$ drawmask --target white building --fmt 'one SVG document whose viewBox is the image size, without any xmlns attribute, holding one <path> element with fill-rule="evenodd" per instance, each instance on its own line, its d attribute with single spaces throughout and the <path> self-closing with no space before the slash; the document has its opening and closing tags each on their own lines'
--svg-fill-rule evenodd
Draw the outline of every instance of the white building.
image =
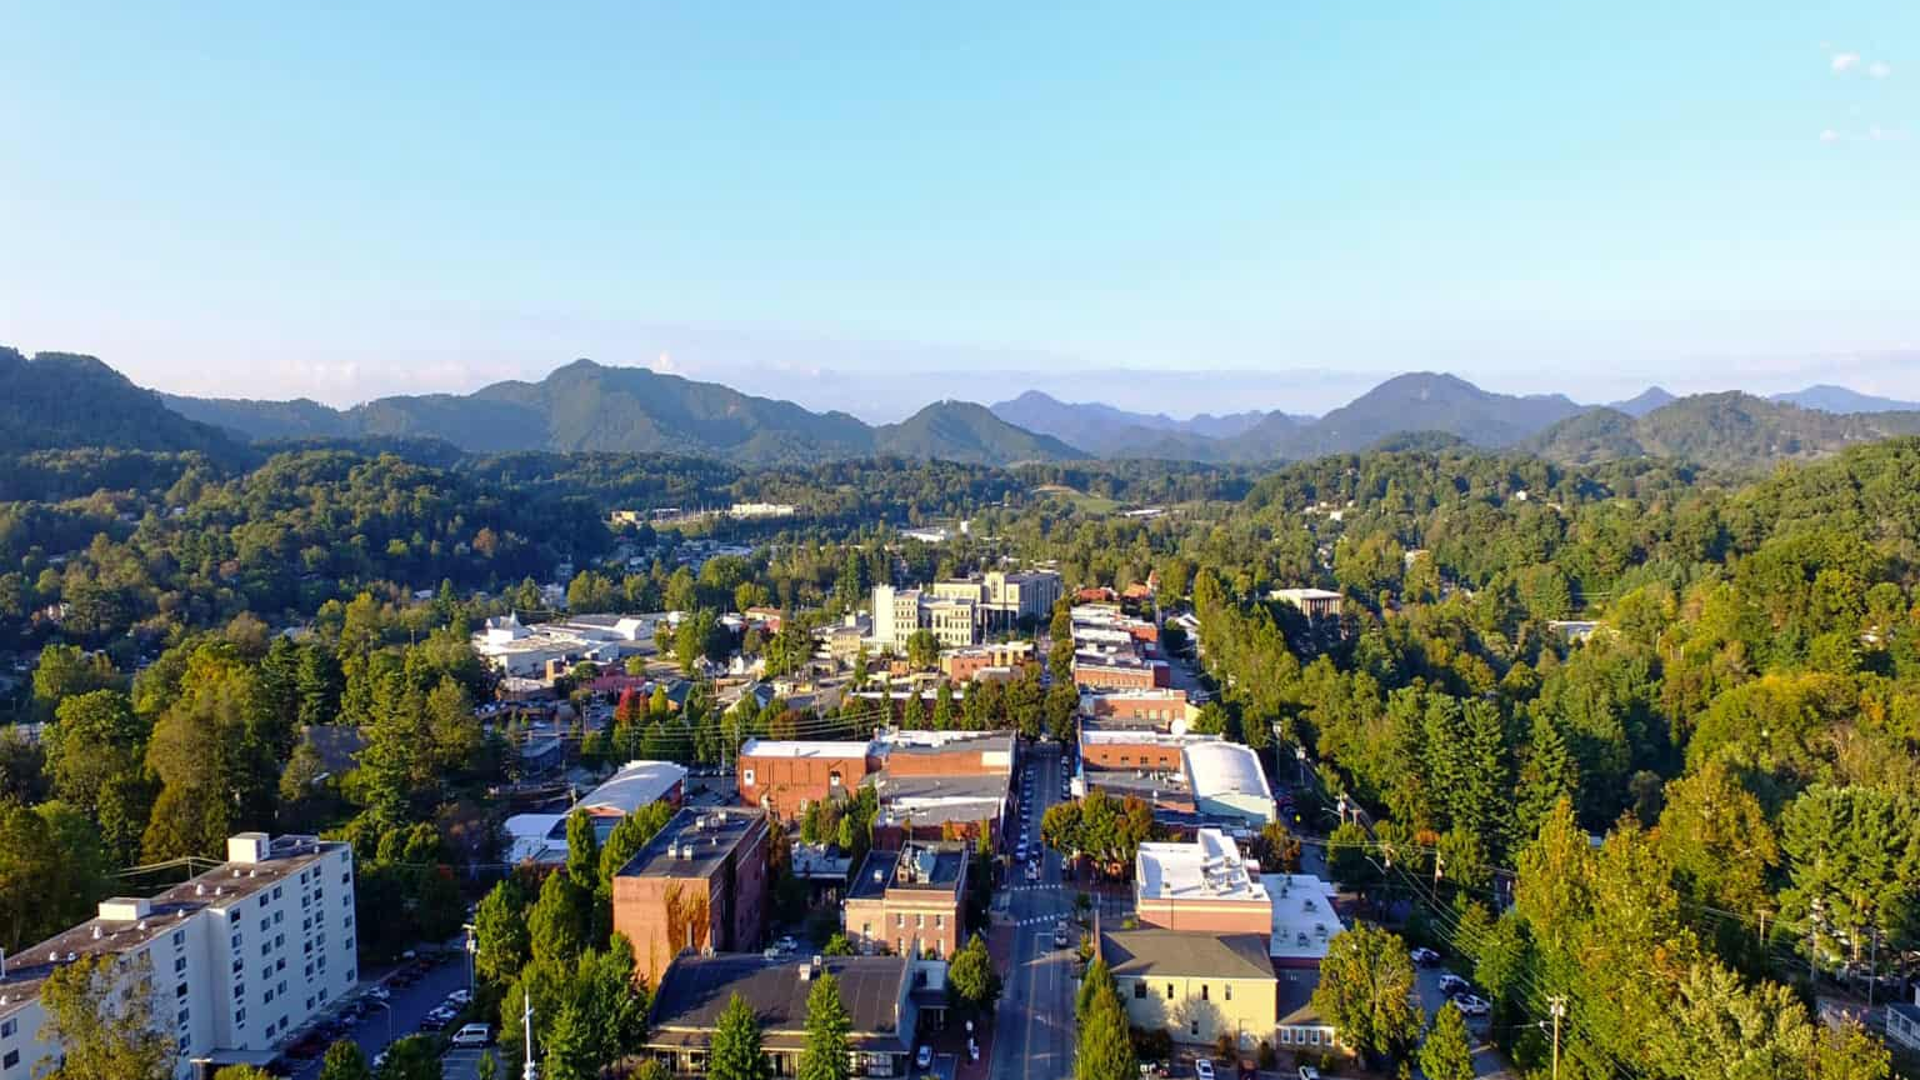
<svg viewBox="0 0 1920 1080">
<path fill-rule="evenodd" d="M 521 623 L 514 614 L 489 618 L 482 629 L 472 635 L 471 642 L 476 653 L 507 677 L 544 679 L 550 661 L 617 663 L 627 656 L 650 651 L 657 625 L 671 621 L 668 612 L 633 615 L 611 614 L 576 614 L 562 620 L 529 625 Z"/>
<path fill-rule="evenodd" d="M 152 898 L 116 898 L 100 902 L 98 916 L 0 962 L 0 1080 L 28 1080 L 44 1071 L 41 1063 L 59 1052 L 38 1036 L 47 1018 L 38 998 L 41 985 L 54 970 L 83 956 L 106 955 L 121 959 L 128 979 L 143 975 L 152 985 L 154 1018 L 177 1047 L 176 1076 L 188 1077 L 197 1058 L 229 1063 L 262 1060 L 331 1002 L 351 992 L 358 982 L 354 924 L 354 871 L 350 845 L 308 837 L 243 833 L 228 839 L 228 862 Z"/>
<path fill-rule="evenodd" d="M 1272 790 L 1256 753 L 1244 745 L 1223 741 L 1189 743 L 1182 750 L 1183 764 L 1196 812 L 1205 818 L 1255 830 L 1276 819 L 1277 809 Z"/>
</svg>

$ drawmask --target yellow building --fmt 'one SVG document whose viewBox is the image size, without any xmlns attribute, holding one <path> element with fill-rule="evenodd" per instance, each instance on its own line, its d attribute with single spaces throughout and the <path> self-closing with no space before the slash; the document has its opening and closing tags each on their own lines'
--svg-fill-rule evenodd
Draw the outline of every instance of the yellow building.
<svg viewBox="0 0 1920 1080">
<path fill-rule="evenodd" d="M 1268 937 L 1257 934 L 1220 934 L 1152 929 L 1101 932 L 1098 952 L 1110 968 L 1133 1027 L 1165 1029 L 1177 1043 L 1214 1045 L 1222 1034 L 1230 1034 L 1241 1051 L 1251 1055 L 1262 1041 L 1273 1040 L 1278 1012 L 1279 983 L 1268 955 Z"/>
</svg>

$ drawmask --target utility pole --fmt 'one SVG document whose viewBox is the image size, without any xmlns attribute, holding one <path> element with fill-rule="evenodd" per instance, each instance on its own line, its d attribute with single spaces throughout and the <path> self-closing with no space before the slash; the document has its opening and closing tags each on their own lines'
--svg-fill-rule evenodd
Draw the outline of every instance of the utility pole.
<svg viewBox="0 0 1920 1080">
<path fill-rule="evenodd" d="M 523 1033 L 524 1055 L 523 1076 L 524 1080 L 538 1080 L 536 1067 L 534 1063 L 534 1042 L 532 1024 L 533 1013 L 530 1002 L 530 989 L 524 991 L 523 1014 Z"/>
<path fill-rule="evenodd" d="M 1550 1013 L 1552 1020 L 1552 1079 L 1558 1080 L 1560 1033 L 1561 1021 L 1566 1011 L 1566 998 L 1562 996 L 1553 996 L 1548 999 Z"/>
</svg>

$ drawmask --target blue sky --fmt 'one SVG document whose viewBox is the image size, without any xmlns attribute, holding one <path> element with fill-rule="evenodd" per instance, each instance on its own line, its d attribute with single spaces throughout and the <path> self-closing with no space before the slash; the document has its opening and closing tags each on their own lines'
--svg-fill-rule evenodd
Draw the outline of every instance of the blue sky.
<svg viewBox="0 0 1920 1080">
<path fill-rule="evenodd" d="M 1446 368 L 1494 389 L 1618 398 L 1644 387 L 1782 389 L 1822 380 L 1920 398 L 1920 3 L 1515 5 L 1466 3 L 977 6 L 794 4 L 428 5 L 20 5 L 0 0 L 0 143 L 0 342 L 96 353 L 147 386 L 228 396 L 310 396 L 336 403 L 538 375 L 576 356 L 660 367 L 883 418 L 934 395 L 996 400 L 1031 385 L 1136 407 L 1321 410 L 1395 371 Z"/>
</svg>

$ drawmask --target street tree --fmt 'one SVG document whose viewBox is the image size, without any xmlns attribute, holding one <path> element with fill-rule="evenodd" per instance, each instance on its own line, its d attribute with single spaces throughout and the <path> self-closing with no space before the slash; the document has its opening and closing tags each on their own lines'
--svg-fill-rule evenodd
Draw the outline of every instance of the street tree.
<svg viewBox="0 0 1920 1080">
<path fill-rule="evenodd" d="M 1374 1063 L 1395 1059 L 1416 1041 L 1420 1028 L 1420 1017 L 1411 1002 L 1415 982 L 1414 968 L 1403 940 L 1389 931 L 1360 922 L 1333 937 L 1321 965 L 1321 979 L 1312 997 L 1312 1006 L 1341 1032 L 1342 1042 Z"/>
<path fill-rule="evenodd" d="M 137 970 L 121 994 L 122 976 L 116 956 L 97 953 L 55 968 L 39 988 L 39 1001 L 47 1019 L 38 1033 L 41 1041 L 62 1047 L 61 1059 L 44 1074 L 44 1080 L 170 1080 L 174 1073 L 175 1048 L 154 1017 L 152 983 L 148 970 Z"/>
<path fill-rule="evenodd" d="M 1421 1070 L 1428 1080 L 1472 1080 L 1474 1074 L 1471 1045 L 1464 1017 L 1456 1005 L 1449 1000 L 1440 1007 L 1420 1049 L 1418 1057 Z"/>
</svg>

